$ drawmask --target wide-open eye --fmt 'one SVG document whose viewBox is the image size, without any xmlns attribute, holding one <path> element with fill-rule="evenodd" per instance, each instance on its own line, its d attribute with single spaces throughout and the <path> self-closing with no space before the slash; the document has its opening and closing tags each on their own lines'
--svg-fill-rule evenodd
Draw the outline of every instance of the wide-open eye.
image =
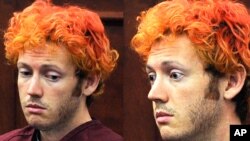
<svg viewBox="0 0 250 141">
<path fill-rule="evenodd" d="M 152 72 L 151 72 L 149 73 L 148 74 L 148 78 L 151 84 L 151 86 L 154 82 L 156 78 L 156 73 Z"/>
<path fill-rule="evenodd" d="M 184 75 L 181 71 L 176 70 L 172 70 L 170 73 L 170 78 L 176 81 L 178 81 L 182 79 Z"/>
</svg>

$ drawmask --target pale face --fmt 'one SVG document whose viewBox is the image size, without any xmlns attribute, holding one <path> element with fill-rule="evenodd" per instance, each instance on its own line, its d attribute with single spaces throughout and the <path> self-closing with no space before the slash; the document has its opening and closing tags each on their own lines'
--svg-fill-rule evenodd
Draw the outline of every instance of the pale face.
<svg viewBox="0 0 250 141">
<path fill-rule="evenodd" d="M 215 127 L 218 121 L 218 118 L 220 114 L 221 108 L 220 100 L 216 100 L 204 98 L 206 94 L 210 93 L 213 94 L 213 91 L 209 91 L 209 85 L 210 79 L 208 75 L 204 70 L 204 67 L 196 53 L 193 46 L 190 41 L 186 36 L 179 36 L 174 42 L 161 41 L 153 45 L 152 49 L 148 58 L 146 71 L 147 71 L 149 79 L 151 83 L 151 88 L 148 94 L 148 98 L 152 100 L 155 120 L 163 139 L 168 141 L 175 140 L 195 140 L 210 133 L 211 129 Z"/>
<path fill-rule="evenodd" d="M 41 130 L 49 130 L 64 127 L 71 124 L 79 111 L 79 106 L 83 103 L 82 97 L 72 96 L 77 91 L 76 86 L 78 82 L 77 78 L 75 75 L 75 66 L 71 63 L 70 57 L 65 48 L 56 48 L 56 52 L 52 54 L 47 52 L 49 50 L 44 48 L 40 49 L 38 48 L 34 50 L 30 51 L 26 51 L 19 55 L 17 64 L 18 70 L 18 86 L 20 99 L 22 108 L 27 121 L 31 125 Z M 52 46 L 52 44 L 47 44 L 47 46 Z M 77 93 L 80 93 L 79 89 Z"/>
</svg>

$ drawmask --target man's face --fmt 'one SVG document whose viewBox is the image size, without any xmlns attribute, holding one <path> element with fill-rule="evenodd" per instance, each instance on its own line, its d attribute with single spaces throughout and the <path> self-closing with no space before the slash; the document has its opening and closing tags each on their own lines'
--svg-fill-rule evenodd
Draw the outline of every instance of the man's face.
<svg viewBox="0 0 250 141">
<path fill-rule="evenodd" d="M 221 109 L 220 99 L 216 100 L 205 98 L 205 95 L 212 94 L 210 95 L 216 94 L 212 91 L 209 91 L 210 79 L 209 75 L 204 70 L 204 66 L 195 51 L 194 47 L 186 36 L 181 36 L 170 42 L 163 40 L 153 45 L 147 62 L 147 66 L 146 70 L 151 84 L 151 88 L 149 92 L 148 97 L 153 103 L 154 116 L 162 138 L 169 141 L 174 140 L 196 139 L 210 133 L 211 129 L 215 126 L 218 120 Z"/>
<path fill-rule="evenodd" d="M 18 86 L 20 99 L 22 108 L 27 121 L 31 125 L 41 130 L 47 130 L 51 129 L 58 128 L 65 126 L 74 120 L 75 116 L 79 110 L 80 105 L 83 101 L 81 96 L 77 97 L 72 95 L 76 92 L 76 86 L 78 81 L 75 75 L 75 67 L 70 59 L 70 57 L 65 48 L 61 47 L 54 47 L 53 53 L 51 53 L 51 46 L 55 46 L 54 44 L 48 43 L 45 48 L 37 48 L 33 50 L 28 50 L 23 53 L 19 54 L 17 65 L 18 69 Z M 77 93 L 81 93 L 79 89 Z"/>
</svg>

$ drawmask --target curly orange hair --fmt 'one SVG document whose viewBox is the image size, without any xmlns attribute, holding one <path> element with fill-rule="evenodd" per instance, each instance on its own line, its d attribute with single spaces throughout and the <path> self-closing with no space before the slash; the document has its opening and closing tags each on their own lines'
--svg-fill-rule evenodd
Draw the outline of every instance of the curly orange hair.
<svg viewBox="0 0 250 141">
<path fill-rule="evenodd" d="M 131 42 L 132 46 L 143 58 L 146 61 L 150 51 L 151 45 L 155 42 L 157 38 L 171 34 L 175 36 L 177 35 L 184 34 L 196 45 L 196 49 L 203 61 L 213 66 L 222 73 L 234 72 L 237 68 L 238 64 L 243 64 L 246 68 L 249 76 L 250 60 L 250 52 L 249 48 L 250 32 L 250 17 L 246 7 L 242 4 L 227 0 L 174 0 L 172 1 L 165 1 L 160 3 L 147 11 L 142 12 L 138 19 L 140 23 L 138 28 L 138 32 L 133 38 Z"/>
<path fill-rule="evenodd" d="M 10 63 L 16 64 L 19 53 L 25 50 L 43 46 L 46 42 L 50 41 L 55 43 L 62 47 L 65 47 L 70 53 L 73 61 L 77 68 L 85 72 L 94 72 L 99 73 L 103 81 L 110 74 L 116 65 L 117 60 L 119 55 L 116 50 L 110 48 L 110 44 L 99 16 L 95 13 L 87 9 L 76 6 L 59 6 L 53 5 L 50 1 L 40 0 L 36 0 L 33 4 L 26 8 L 21 12 L 16 12 L 10 20 L 9 26 L 4 36 L 4 41 L 6 53 L 6 57 Z"/>
<path fill-rule="evenodd" d="M 250 42 L 250 17 L 247 9 L 243 4 L 228 0 L 166 0 L 147 10 L 142 12 L 138 18 L 139 24 L 137 34 L 132 38 L 131 47 L 142 57 L 144 61 L 147 61 L 152 45 L 161 38 L 172 39 L 181 35 L 186 35 L 195 46 L 196 51 L 203 62 L 208 66 L 215 68 L 215 70 L 222 74 L 231 73 L 237 71 L 239 64 L 243 64 L 246 69 L 248 76 L 242 89 L 238 95 L 232 100 L 236 102 L 236 112 L 242 121 L 245 121 L 248 108 L 247 99 L 249 91 L 250 59 L 249 40 Z"/>
</svg>

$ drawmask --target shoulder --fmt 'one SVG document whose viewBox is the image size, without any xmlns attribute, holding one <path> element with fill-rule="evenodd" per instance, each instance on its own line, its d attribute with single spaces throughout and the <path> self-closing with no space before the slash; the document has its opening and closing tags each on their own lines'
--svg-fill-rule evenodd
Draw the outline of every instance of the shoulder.
<svg viewBox="0 0 250 141">
<path fill-rule="evenodd" d="M 0 141 L 22 141 L 23 139 L 26 140 L 30 138 L 31 140 L 34 130 L 35 129 L 30 126 L 26 126 L 26 127 L 19 129 L 14 130 L 1 135 L 0 136 Z"/>
<path fill-rule="evenodd" d="M 67 135 L 65 137 L 63 140 L 63 141 L 67 141 L 76 139 L 80 139 L 79 138 L 86 141 L 123 141 L 123 139 L 121 136 L 105 126 L 99 121 L 97 120 L 93 120 L 91 121 L 81 125 L 72 131 Z"/>
</svg>

